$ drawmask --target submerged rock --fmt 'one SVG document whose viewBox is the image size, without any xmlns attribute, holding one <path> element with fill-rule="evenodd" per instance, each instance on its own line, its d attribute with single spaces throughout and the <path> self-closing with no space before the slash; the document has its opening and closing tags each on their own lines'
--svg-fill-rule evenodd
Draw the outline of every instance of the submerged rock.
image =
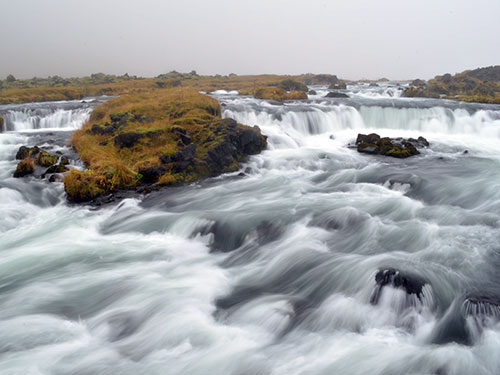
<svg viewBox="0 0 500 375">
<path fill-rule="evenodd" d="M 429 147 L 429 143 L 425 138 L 421 137 L 417 139 L 411 138 L 406 139 L 400 138 L 390 138 L 386 137 L 382 138 L 377 134 L 373 133 L 368 135 L 358 134 L 356 141 L 357 151 L 361 153 L 373 154 L 377 154 L 399 158 L 405 158 L 420 154 L 417 148 Z"/>
<path fill-rule="evenodd" d="M 381 294 L 382 289 L 386 286 L 392 286 L 392 287 L 404 290 L 409 295 L 414 295 L 421 300 L 423 287 L 427 283 L 424 279 L 416 275 L 401 272 L 401 271 L 391 268 L 387 268 L 378 271 L 375 276 L 375 281 L 377 286 L 372 295 L 370 301 L 373 304 L 377 304 Z"/>
</svg>

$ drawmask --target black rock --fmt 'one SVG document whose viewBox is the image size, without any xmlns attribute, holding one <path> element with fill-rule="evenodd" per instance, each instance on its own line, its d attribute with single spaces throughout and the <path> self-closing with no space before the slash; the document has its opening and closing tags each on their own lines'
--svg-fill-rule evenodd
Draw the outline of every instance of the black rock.
<svg viewBox="0 0 500 375">
<path fill-rule="evenodd" d="M 155 183 L 166 171 L 166 169 L 162 166 L 156 166 L 158 167 L 153 167 L 142 169 L 139 170 L 139 172 L 142 176 L 141 182 L 145 183 Z"/>
<path fill-rule="evenodd" d="M 380 140 L 380 136 L 378 134 L 372 133 L 368 135 L 360 134 L 359 133 L 356 140 L 356 144 L 365 143 L 371 144 L 375 144 Z"/>
<path fill-rule="evenodd" d="M 124 133 L 120 134 L 115 137 L 114 138 L 114 142 L 117 147 L 122 148 L 129 148 L 134 146 L 137 142 L 137 141 L 143 137 L 143 134 L 134 132 L 130 132 L 128 133 Z"/>
<path fill-rule="evenodd" d="M 330 92 L 323 97 L 327 98 L 349 98 L 348 94 L 337 92 L 332 91 Z"/>
<path fill-rule="evenodd" d="M 401 272 L 401 271 L 391 268 L 380 270 L 375 274 L 375 281 L 377 286 L 372 295 L 370 301 L 373 304 L 377 304 L 381 294 L 382 288 L 388 285 L 396 288 L 403 289 L 408 295 L 414 294 L 420 299 L 422 296 L 422 289 L 427 282 L 419 276 Z"/>
<path fill-rule="evenodd" d="M 160 161 L 165 164 L 167 163 L 193 161 L 195 157 L 196 151 L 196 145 L 194 144 L 190 144 L 179 151 L 172 155 L 170 155 L 164 154 L 160 156 Z"/>
<path fill-rule="evenodd" d="M 405 158 L 420 154 L 417 148 L 427 147 L 429 144 L 425 138 L 421 137 L 417 139 L 411 138 L 407 139 L 399 138 L 390 138 L 386 137 L 382 138 L 377 134 L 373 133 L 368 135 L 358 134 L 356 141 L 357 150 L 361 153 L 373 154 L 377 154 L 399 158 Z"/>
</svg>

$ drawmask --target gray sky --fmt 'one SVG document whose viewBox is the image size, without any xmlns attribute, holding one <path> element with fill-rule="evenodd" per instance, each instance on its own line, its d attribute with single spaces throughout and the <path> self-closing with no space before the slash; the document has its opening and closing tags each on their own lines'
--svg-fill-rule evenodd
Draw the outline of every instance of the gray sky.
<svg viewBox="0 0 500 375">
<path fill-rule="evenodd" d="M 500 51 L 498 39 L 500 35 L 500 0 L 329 0 L 164 0 L 0 0 L 0 79 L 11 73 L 20 78 L 54 75 L 79 76 L 97 72 L 151 76 L 173 70 L 186 71 L 195 70 L 202 74 L 314 73 L 330 73 L 350 79 L 387 77 L 393 79 L 428 78 L 447 72 L 453 73 L 477 67 L 500 64 Z"/>
</svg>

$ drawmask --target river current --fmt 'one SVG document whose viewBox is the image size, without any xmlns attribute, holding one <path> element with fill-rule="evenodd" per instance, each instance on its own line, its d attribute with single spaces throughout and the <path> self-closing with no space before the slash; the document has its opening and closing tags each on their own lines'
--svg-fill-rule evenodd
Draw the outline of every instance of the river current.
<svg viewBox="0 0 500 375">
<path fill-rule="evenodd" d="M 240 171 L 186 186 L 168 189 L 98 208 L 66 204 L 62 184 L 32 177 L 13 179 L 16 151 L 21 145 L 36 144 L 53 151 L 72 153 L 66 144 L 71 132 L 86 122 L 95 102 L 38 103 L 0 107 L 5 123 L 0 141 L 0 374 L 103 375 L 227 374 L 242 375 L 279 374 L 399 375 L 404 374 L 500 374 L 500 128 L 500 105 L 465 104 L 446 100 L 400 98 L 401 88 L 391 82 L 374 87 L 366 85 L 348 86 L 346 99 L 327 99 L 325 87 L 312 87 L 318 92 L 307 100 L 282 104 L 219 92 L 213 94 L 222 104 L 223 115 L 248 125 L 258 125 L 268 138 L 268 150 L 245 161 Z M 362 154 L 349 146 L 360 132 L 394 137 L 425 137 L 431 144 L 417 156 L 404 159 Z"/>
</svg>

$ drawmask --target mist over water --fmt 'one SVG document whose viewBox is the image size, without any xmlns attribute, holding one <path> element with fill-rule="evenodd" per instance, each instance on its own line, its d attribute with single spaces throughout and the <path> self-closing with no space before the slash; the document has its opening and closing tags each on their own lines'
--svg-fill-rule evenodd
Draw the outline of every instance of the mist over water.
<svg viewBox="0 0 500 375">
<path fill-rule="evenodd" d="M 70 152 L 62 139 L 89 118 L 91 104 L 26 105 L 15 108 L 0 106 L 7 127 L 0 137 L 0 374 L 274 374 L 500 374 L 500 296 L 500 106 L 400 98 L 398 85 L 389 84 L 378 87 L 349 86 L 347 99 L 322 99 L 321 87 L 314 88 L 319 94 L 306 101 L 281 104 L 217 92 L 224 115 L 248 125 L 257 124 L 268 137 L 269 149 L 243 163 L 241 171 L 183 187 L 168 189 L 98 209 L 65 204 L 62 184 L 32 178 L 16 179 L 11 177 L 16 165 L 15 154 L 20 145 L 43 142 L 48 149 Z M 383 136 L 426 137 L 431 144 L 418 156 L 402 160 L 361 154 L 346 146 L 360 133 L 374 132 Z"/>
</svg>

